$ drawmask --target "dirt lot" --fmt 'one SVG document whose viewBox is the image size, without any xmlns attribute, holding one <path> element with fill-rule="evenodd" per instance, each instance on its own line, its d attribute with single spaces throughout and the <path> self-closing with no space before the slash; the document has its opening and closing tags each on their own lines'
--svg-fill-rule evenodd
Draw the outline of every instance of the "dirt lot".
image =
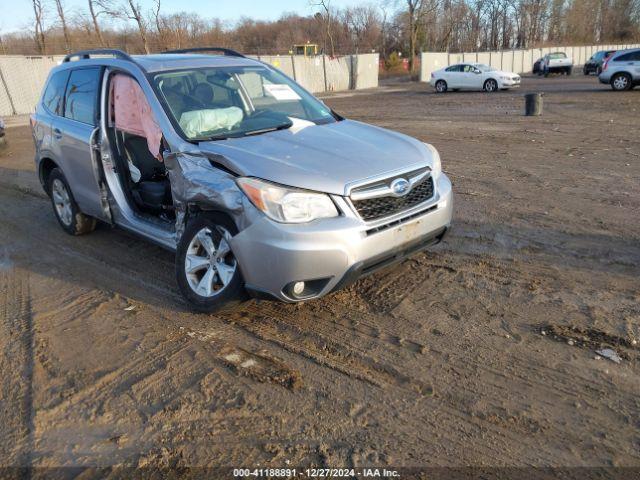
<svg viewBox="0 0 640 480">
<path fill-rule="evenodd" d="M 442 245 L 325 299 L 297 306 L 252 302 L 231 316 L 192 315 L 176 292 L 171 254 L 105 225 L 89 236 L 72 239 L 61 231 L 33 173 L 33 151 L 28 126 L 8 129 L 9 146 L 0 153 L 0 457 L 5 465 L 64 466 L 386 466 L 640 466 L 640 221 L 640 90 L 615 94 L 592 78 L 525 79 L 520 92 L 432 94 L 426 85 L 398 83 L 374 91 L 331 95 L 325 101 L 345 116 L 402 131 L 436 145 L 456 191 L 455 229 Z M 522 117 L 524 91 L 547 91 L 544 118 Z M 611 345 L 623 359 L 620 364 L 598 357 L 594 350 Z"/>
</svg>

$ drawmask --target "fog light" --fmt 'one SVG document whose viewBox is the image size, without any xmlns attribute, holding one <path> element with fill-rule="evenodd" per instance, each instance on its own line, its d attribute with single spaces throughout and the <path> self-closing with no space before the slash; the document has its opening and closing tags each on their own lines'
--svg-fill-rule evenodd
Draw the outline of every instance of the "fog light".
<svg viewBox="0 0 640 480">
<path fill-rule="evenodd" d="M 296 282 L 293 286 L 293 293 L 297 296 L 298 296 L 302 295 L 305 289 L 305 282 L 299 281 L 301 282 Z"/>
</svg>

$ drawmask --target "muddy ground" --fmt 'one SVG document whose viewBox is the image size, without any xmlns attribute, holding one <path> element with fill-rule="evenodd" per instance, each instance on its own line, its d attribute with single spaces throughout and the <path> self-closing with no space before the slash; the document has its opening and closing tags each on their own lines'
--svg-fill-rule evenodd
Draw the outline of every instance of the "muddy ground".
<svg viewBox="0 0 640 480">
<path fill-rule="evenodd" d="M 455 229 L 443 244 L 322 300 L 294 306 L 253 302 L 229 316 L 191 314 L 175 290 L 172 255 L 121 231 L 103 226 L 89 236 L 72 238 L 61 231 L 33 173 L 33 150 L 28 126 L 9 127 L 9 144 L 0 154 L 0 455 L 3 465 L 64 466 L 396 466 L 640 466 L 640 221 L 640 90 L 615 94 L 592 78 L 525 79 L 521 92 L 432 94 L 425 85 L 402 83 L 371 91 L 327 96 L 327 104 L 346 116 L 397 130 L 435 144 L 455 185 Z M 524 91 L 547 91 L 543 118 L 522 117 Z M 622 357 L 619 364 L 596 355 L 595 350 L 609 345 Z"/>
</svg>

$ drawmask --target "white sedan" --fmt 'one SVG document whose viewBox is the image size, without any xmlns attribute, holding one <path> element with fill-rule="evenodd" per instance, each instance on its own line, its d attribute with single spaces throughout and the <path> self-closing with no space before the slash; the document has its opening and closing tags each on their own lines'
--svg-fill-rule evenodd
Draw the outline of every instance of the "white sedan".
<svg viewBox="0 0 640 480">
<path fill-rule="evenodd" d="M 519 87 L 521 82 L 521 77 L 514 73 L 497 70 L 487 65 L 475 63 L 464 63 L 450 66 L 432 73 L 431 76 L 430 85 L 435 88 L 436 92 L 443 93 L 449 90 L 483 90 L 487 92 L 494 92 L 503 89 Z"/>
</svg>

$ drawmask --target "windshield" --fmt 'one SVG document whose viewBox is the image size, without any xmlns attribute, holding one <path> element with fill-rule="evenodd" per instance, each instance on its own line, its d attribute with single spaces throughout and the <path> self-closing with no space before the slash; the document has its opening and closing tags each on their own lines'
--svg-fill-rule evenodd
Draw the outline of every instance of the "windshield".
<svg viewBox="0 0 640 480">
<path fill-rule="evenodd" d="M 490 72 L 495 71 L 495 68 L 485 64 L 478 64 L 477 67 L 479 69 L 483 72 Z"/>
<path fill-rule="evenodd" d="M 261 66 L 219 67 L 182 70 L 157 74 L 154 79 L 155 85 L 165 102 L 169 114 L 188 140 L 214 140 L 254 135 L 276 130 L 290 128 L 293 124 L 316 125 L 336 122 L 331 110 L 281 73 Z"/>
<path fill-rule="evenodd" d="M 566 54 L 561 52 L 556 52 L 558 53 L 553 53 L 549 54 L 549 58 L 552 59 L 563 59 L 567 58 Z"/>
</svg>

